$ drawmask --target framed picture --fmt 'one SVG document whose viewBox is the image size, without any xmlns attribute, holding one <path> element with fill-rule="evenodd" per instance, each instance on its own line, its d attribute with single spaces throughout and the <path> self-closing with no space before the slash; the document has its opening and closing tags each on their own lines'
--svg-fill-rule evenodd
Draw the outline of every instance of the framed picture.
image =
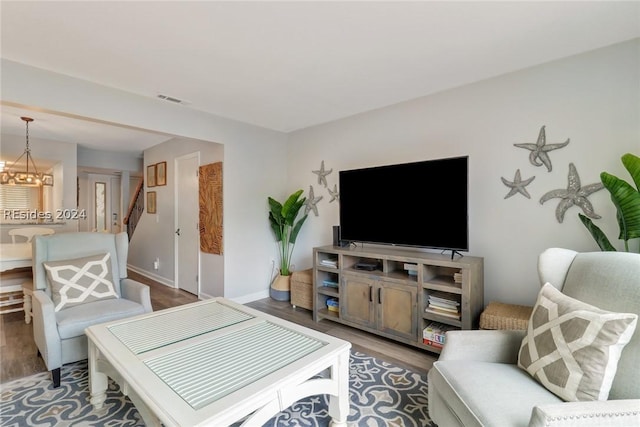
<svg viewBox="0 0 640 427">
<path fill-rule="evenodd" d="M 147 187 L 154 187 L 157 185 L 156 180 L 156 164 L 151 165 L 147 166 Z"/>
<path fill-rule="evenodd" d="M 166 185 L 167 181 L 166 180 L 166 160 L 165 162 L 161 162 L 156 164 L 156 185 L 158 186 L 162 186 Z"/>
<path fill-rule="evenodd" d="M 150 214 L 156 214 L 156 192 L 154 191 L 150 191 L 148 192 L 147 193 L 147 212 Z"/>
</svg>

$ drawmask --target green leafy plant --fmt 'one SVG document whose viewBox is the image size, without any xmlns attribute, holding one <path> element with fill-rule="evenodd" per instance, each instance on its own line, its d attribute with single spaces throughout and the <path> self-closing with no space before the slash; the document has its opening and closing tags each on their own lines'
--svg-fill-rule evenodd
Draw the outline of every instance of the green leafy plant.
<svg viewBox="0 0 640 427">
<path fill-rule="evenodd" d="M 289 196 L 283 205 L 273 198 L 268 197 L 268 201 L 270 209 L 269 216 L 269 221 L 279 247 L 280 265 L 280 275 L 287 276 L 291 275 L 290 268 L 291 258 L 299 231 L 307 218 L 306 214 L 296 221 L 299 212 L 307 199 L 302 197 L 303 190 L 298 190 Z"/>
<path fill-rule="evenodd" d="M 617 210 L 617 219 L 620 231 L 619 238 L 624 241 L 625 251 L 629 252 L 629 246 L 628 241 L 636 238 L 640 238 L 640 157 L 627 152 L 621 159 L 623 164 L 632 177 L 635 187 L 623 180 L 604 171 L 599 175 L 604 186 L 610 193 L 611 199 Z M 594 238 L 601 250 L 606 251 L 617 251 L 602 230 L 598 227 L 588 218 L 582 214 L 579 214 L 580 219 Z"/>
</svg>

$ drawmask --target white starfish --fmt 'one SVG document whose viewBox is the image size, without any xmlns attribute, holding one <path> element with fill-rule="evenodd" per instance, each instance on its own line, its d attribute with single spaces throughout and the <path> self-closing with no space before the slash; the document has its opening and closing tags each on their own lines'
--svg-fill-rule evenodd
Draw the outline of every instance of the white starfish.
<svg viewBox="0 0 640 427">
<path fill-rule="evenodd" d="M 304 204 L 305 206 L 305 215 L 309 213 L 309 211 L 313 211 L 316 217 L 319 216 L 316 204 L 324 197 L 322 196 L 316 198 L 314 195 L 314 191 L 312 186 L 310 186 L 309 194 Z"/>
<path fill-rule="evenodd" d="M 502 182 L 510 189 L 509 193 L 503 198 L 508 198 L 518 193 L 523 195 L 528 198 L 531 198 L 528 192 L 525 187 L 532 182 L 536 178 L 534 176 L 524 181 L 521 180 L 521 174 L 518 168 L 515 174 L 514 181 L 509 181 L 502 177 L 501 178 Z"/>
<path fill-rule="evenodd" d="M 318 175 L 318 184 L 319 184 L 323 185 L 326 189 L 327 185 L 326 176 L 330 174 L 332 171 L 332 169 L 328 170 L 330 171 L 325 171 L 324 160 L 322 160 L 320 169 L 318 170 L 312 171 L 313 173 Z"/>
<path fill-rule="evenodd" d="M 331 197 L 329 203 L 333 202 L 334 200 L 338 200 L 339 202 L 339 193 L 337 187 L 338 186 L 334 184 L 334 190 L 328 189 L 328 191 Z"/>
<path fill-rule="evenodd" d="M 532 165 L 537 166 L 541 166 L 544 164 L 549 172 L 552 170 L 551 161 L 547 153 L 550 151 L 561 148 L 569 144 L 570 140 L 569 138 L 563 143 L 546 145 L 546 137 L 545 126 L 542 126 L 539 132 L 539 135 L 536 144 L 529 143 L 519 144 L 514 144 L 514 146 L 527 149 L 531 151 L 529 158 Z"/>
<path fill-rule="evenodd" d="M 587 197 L 591 194 L 604 188 L 603 183 L 595 183 L 581 187 L 581 182 L 574 164 L 570 162 L 569 166 L 568 183 L 567 189 L 558 189 L 550 191 L 543 195 L 540 201 L 540 205 L 553 198 L 562 198 L 556 209 L 556 217 L 559 223 L 563 222 L 565 212 L 571 207 L 575 205 L 579 206 L 586 216 L 595 219 L 602 218 L 594 212 L 593 207 Z"/>
</svg>

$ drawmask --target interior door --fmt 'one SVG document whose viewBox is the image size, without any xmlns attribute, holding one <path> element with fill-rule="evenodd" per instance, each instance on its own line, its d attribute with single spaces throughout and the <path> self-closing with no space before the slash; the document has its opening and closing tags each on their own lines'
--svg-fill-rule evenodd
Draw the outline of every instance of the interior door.
<svg viewBox="0 0 640 427">
<path fill-rule="evenodd" d="M 176 169 L 175 178 L 176 221 L 175 226 L 175 267 L 177 287 L 193 294 L 199 295 L 200 244 L 199 239 L 199 202 L 198 181 L 199 153 L 194 153 L 177 158 L 175 162 Z"/>
</svg>

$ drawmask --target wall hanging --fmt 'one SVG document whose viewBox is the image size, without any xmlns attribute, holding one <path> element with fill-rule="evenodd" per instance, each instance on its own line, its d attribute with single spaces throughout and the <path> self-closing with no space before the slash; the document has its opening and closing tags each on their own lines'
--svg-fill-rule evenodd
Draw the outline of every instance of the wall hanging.
<svg viewBox="0 0 640 427">
<path fill-rule="evenodd" d="M 329 203 L 333 202 L 335 199 L 335 201 L 339 201 L 339 194 L 337 186 L 337 184 L 334 184 L 334 186 L 333 190 L 329 189 L 327 189 L 331 198 L 329 201 Z"/>
<path fill-rule="evenodd" d="M 150 187 L 154 187 L 157 185 L 156 182 L 156 164 L 151 165 L 147 166 L 147 175 L 146 184 L 148 188 Z"/>
<path fill-rule="evenodd" d="M 501 178 L 502 182 L 510 189 L 509 193 L 503 198 L 506 199 L 518 193 L 519 193 L 530 199 L 530 195 L 526 189 L 526 186 L 530 184 L 535 178 L 535 176 L 522 181 L 521 176 L 520 169 L 517 169 L 513 181 L 509 181 L 502 177 Z"/>
<path fill-rule="evenodd" d="M 162 186 L 166 185 L 167 181 L 165 180 L 167 179 L 166 172 L 166 166 L 167 164 L 165 160 L 164 162 L 160 162 L 156 164 L 156 185 L 158 186 Z"/>
<path fill-rule="evenodd" d="M 602 218 L 594 212 L 592 204 L 587 198 L 591 194 L 604 188 L 603 183 L 596 183 L 587 185 L 582 187 L 578 173 L 573 163 L 569 163 L 568 185 L 566 189 L 558 189 L 550 191 L 544 194 L 540 200 L 540 204 L 544 204 L 545 202 L 554 198 L 560 198 L 561 200 L 557 206 L 555 215 L 559 223 L 563 222 L 565 212 L 571 207 L 575 205 L 579 206 L 585 215 L 594 219 Z"/>
<path fill-rule="evenodd" d="M 538 138 L 535 144 L 530 143 L 518 144 L 513 145 L 519 148 L 523 148 L 531 151 L 529 158 L 531 164 L 538 167 L 544 164 L 549 172 L 552 170 L 552 165 L 548 153 L 550 151 L 562 148 L 569 144 L 570 140 L 568 138 L 565 142 L 557 144 L 546 144 L 546 137 L 545 126 L 543 125 L 540 130 Z"/>
<path fill-rule="evenodd" d="M 157 205 L 156 198 L 156 192 L 154 191 L 151 191 L 147 192 L 147 213 L 152 214 L 156 214 L 156 203 Z"/>
<path fill-rule="evenodd" d="M 312 171 L 314 174 L 318 175 L 318 184 L 322 185 L 326 188 L 327 187 L 327 183 L 326 176 L 332 173 L 332 169 L 325 171 L 324 159 L 323 161 L 322 159 L 320 168 L 321 169 Z"/>
<path fill-rule="evenodd" d="M 223 194 L 222 161 L 210 164 L 199 167 L 199 213 L 200 235 L 200 248 L 202 252 L 221 255 L 223 252 Z"/>
<path fill-rule="evenodd" d="M 323 196 L 315 197 L 314 193 L 313 186 L 310 186 L 309 193 L 309 194 L 304 204 L 305 206 L 305 215 L 306 215 L 310 212 L 308 211 L 313 211 L 316 217 L 319 216 L 317 208 L 317 204 L 321 199 L 322 201 Z"/>
</svg>

